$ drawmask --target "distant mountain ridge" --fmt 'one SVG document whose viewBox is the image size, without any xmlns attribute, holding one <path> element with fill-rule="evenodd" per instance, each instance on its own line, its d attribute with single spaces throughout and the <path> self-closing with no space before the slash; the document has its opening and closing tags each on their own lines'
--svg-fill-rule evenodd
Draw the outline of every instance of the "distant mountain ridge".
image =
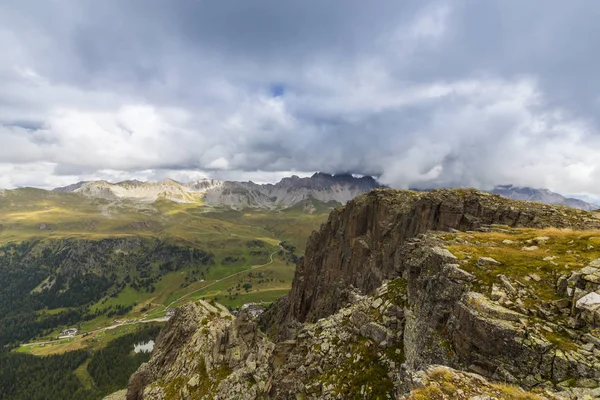
<svg viewBox="0 0 600 400">
<path fill-rule="evenodd" d="M 301 178 L 294 175 L 275 184 L 259 184 L 252 182 L 221 181 L 209 179 L 183 183 L 170 179 L 166 179 L 160 182 L 145 182 L 134 180 L 112 183 L 105 181 L 92 181 L 82 182 L 54 189 L 54 191 L 79 193 L 88 197 L 110 200 L 128 200 L 151 203 L 161 199 L 165 199 L 180 203 L 193 203 L 200 202 L 214 206 L 226 206 L 236 209 L 251 207 L 274 209 L 291 207 L 301 203 L 308 209 L 316 207 L 318 203 L 330 203 L 343 204 L 355 197 L 376 188 L 385 187 L 369 176 L 357 178 L 349 174 L 332 175 L 320 172 L 306 178 Z"/>
<path fill-rule="evenodd" d="M 373 189 L 386 187 L 371 176 L 357 177 L 350 174 L 331 175 L 319 172 L 309 177 L 301 178 L 295 175 L 284 178 L 276 184 L 259 184 L 252 182 L 224 181 L 205 179 L 184 183 L 169 179 L 158 182 L 145 182 L 137 180 L 130 180 L 114 183 L 103 181 L 83 181 L 63 187 L 53 189 L 54 191 L 78 193 L 91 198 L 99 198 L 112 201 L 127 200 L 145 203 L 151 203 L 163 199 L 181 203 L 202 203 L 212 206 L 223 206 L 235 209 L 249 208 L 283 209 L 300 205 L 306 210 L 316 209 L 326 205 L 330 208 L 334 205 L 344 204 L 358 195 L 369 192 Z M 565 206 L 589 211 L 600 210 L 600 206 L 575 198 L 570 198 L 546 189 L 539 189 L 509 185 L 498 185 L 488 192 L 515 200 L 532 201 L 548 204 Z"/>
<path fill-rule="evenodd" d="M 99 198 L 107 200 L 130 200 L 148 203 L 152 203 L 160 199 L 167 199 L 179 203 L 193 203 L 201 201 L 204 193 L 209 189 L 222 185 L 222 182 L 214 180 L 203 180 L 187 183 L 181 183 L 168 178 L 160 182 L 144 182 L 136 180 L 129 180 L 116 183 L 112 183 L 105 181 L 93 181 L 81 182 L 71 185 L 54 189 L 54 191 L 78 193 L 93 198 Z"/>
<path fill-rule="evenodd" d="M 600 209 L 600 206 L 574 198 L 569 198 L 557 193 L 551 191 L 547 189 L 536 189 L 529 187 L 521 187 L 510 185 L 499 185 L 489 192 L 516 200 L 533 201 L 548 204 L 559 205 L 590 211 Z"/>
</svg>

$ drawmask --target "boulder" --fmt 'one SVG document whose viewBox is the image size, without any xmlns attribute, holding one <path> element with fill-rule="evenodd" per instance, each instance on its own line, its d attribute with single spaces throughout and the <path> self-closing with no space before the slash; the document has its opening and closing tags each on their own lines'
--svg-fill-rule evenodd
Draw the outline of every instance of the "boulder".
<svg viewBox="0 0 600 400">
<path fill-rule="evenodd" d="M 588 264 L 588 267 L 591 267 L 600 269 L 600 258 L 594 260 Z"/>
<path fill-rule="evenodd" d="M 592 266 L 592 263 L 596 262 L 594 261 L 587 266 L 583 268 L 579 271 L 580 274 L 585 275 L 595 274 L 600 273 L 600 268 L 599 268 Z"/>
<path fill-rule="evenodd" d="M 539 250 L 539 247 L 537 246 L 525 246 L 520 250 L 527 251 L 535 251 Z"/>
<path fill-rule="evenodd" d="M 600 294 L 596 292 L 591 292 L 584 296 L 579 299 L 576 303 L 576 308 L 590 310 L 594 310 L 600 307 Z"/>
<path fill-rule="evenodd" d="M 490 257 L 479 257 L 478 261 L 478 265 L 483 266 L 489 265 L 494 266 L 498 266 L 502 264 L 498 261 Z"/>
<path fill-rule="evenodd" d="M 491 300 L 497 301 L 501 299 L 507 298 L 507 294 L 503 291 L 501 289 L 498 285 L 494 284 L 493 283 L 492 288 L 491 294 L 490 296 Z"/>
<path fill-rule="evenodd" d="M 389 340 L 393 335 L 388 329 L 381 325 L 374 322 L 370 322 L 370 323 L 363 325 L 360 330 L 361 335 L 366 337 L 374 341 L 379 344 L 385 341 L 389 341 Z"/>
<path fill-rule="evenodd" d="M 511 283 L 505 275 L 498 275 L 498 277 L 504 286 L 508 293 L 512 295 L 516 295 L 517 294 L 517 290 Z"/>
<path fill-rule="evenodd" d="M 581 314 L 580 315 L 583 320 L 591 324 L 596 326 L 600 326 L 600 291 L 598 292 L 592 292 L 585 295 L 580 298 L 575 304 L 576 309 L 580 310 Z"/>
<path fill-rule="evenodd" d="M 526 316 L 494 303 L 482 294 L 475 292 L 469 292 L 466 297 L 466 303 L 479 312 L 492 318 L 496 318 L 511 321 L 519 321 Z"/>
</svg>

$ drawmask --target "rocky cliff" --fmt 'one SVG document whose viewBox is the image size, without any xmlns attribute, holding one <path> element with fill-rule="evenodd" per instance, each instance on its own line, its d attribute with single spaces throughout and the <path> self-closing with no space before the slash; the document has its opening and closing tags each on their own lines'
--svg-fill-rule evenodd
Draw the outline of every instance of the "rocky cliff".
<svg viewBox="0 0 600 400">
<path fill-rule="evenodd" d="M 332 212 L 327 223 L 317 232 L 313 233 L 307 245 L 303 262 L 298 264 L 292 289 L 283 312 L 287 320 L 292 320 L 313 322 L 336 311 L 345 300 L 345 292 L 350 287 L 354 287 L 368 294 L 381 285 L 382 281 L 396 275 L 399 258 L 398 249 L 407 239 L 428 231 L 474 230 L 484 225 L 503 224 L 514 227 L 567 227 L 581 229 L 585 227 L 600 227 L 600 220 L 587 212 L 542 204 L 520 202 L 474 190 L 436 190 L 428 192 L 419 192 L 382 189 L 357 198 L 346 206 Z"/>
<path fill-rule="evenodd" d="M 582 398 L 600 397 L 600 280 L 600 222 L 593 214 L 565 208 L 518 202 L 474 191 L 436 191 L 429 193 L 378 190 L 358 198 L 332 214 L 327 224 L 311 238 L 304 261 L 299 264 L 292 292 L 276 304 L 257 322 L 244 313 L 234 319 L 222 308 L 202 302 L 188 304 L 180 310 L 161 333 L 151 360 L 132 376 L 126 399 L 258 399 L 305 399 L 468 398 L 487 395 L 505 399 Z"/>
</svg>

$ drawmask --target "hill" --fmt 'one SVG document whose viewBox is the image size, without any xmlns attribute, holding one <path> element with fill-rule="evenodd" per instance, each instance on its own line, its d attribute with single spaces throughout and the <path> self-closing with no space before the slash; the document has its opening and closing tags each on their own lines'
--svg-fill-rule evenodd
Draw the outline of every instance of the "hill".
<svg viewBox="0 0 600 400">
<path fill-rule="evenodd" d="M 220 186 L 223 182 L 196 182 L 184 184 L 169 180 L 158 183 L 130 181 L 113 184 L 105 182 L 82 182 L 52 191 L 30 188 L 0 191 L 0 311 L 0 357 L 3 361 L 0 371 L 0 390 L 9 398 L 21 398 L 19 393 L 34 393 L 40 385 L 47 385 L 51 397 L 98 399 L 105 395 L 110 388 L 133 371 L 146 358 L 126 355 L 113 357 L 100 372 L 93 367 L 105 350 L 119 345 L 120 338 L 129 337 L 143 326 L 166 323 L 171 310 L 198 299 L 217 300 L 231 309 L 238 309 L 245 303 L 255 302 L 267 305 L 290 290 L 296 260 L 301 257 L 308 237 L 325 220 L 329 211 L 341 204 L 335 200 L 320 201 L 311 194 L 326 200 L 327 184 L 316 184 L 321 178 L 335 186 L 336 199 L 344 200 L 353 184 L 339 183 L 344 179 L 329 177 L 302 179 L 297 190 L 285 183 L 267 190 L 289 190 L 294 200 L 267 207 L 248 203 L 249 207 L 233 207 L 207 204 L 204 197 L 206 190 Z M 68 328 L 79 330 L 70 336 L 60 333 Z M 108 369 L 121 372 L 121 378 L 112 373 Z M 64 365 L 57 371 L 54 365 Z M 19 371 L 15 380 L 15 365 Z M 347 177 L 349 183 L 356 178 Z"/>
</svg>

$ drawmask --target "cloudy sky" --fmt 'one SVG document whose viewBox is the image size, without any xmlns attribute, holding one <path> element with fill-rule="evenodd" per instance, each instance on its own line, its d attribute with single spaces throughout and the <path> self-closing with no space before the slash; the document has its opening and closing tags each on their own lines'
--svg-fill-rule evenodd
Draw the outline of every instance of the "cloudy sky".
<svg viewBox="0 0 600 400">
<path fill-rule="evenodd" d="M 203 177 L 240 180 L 273 181 L 292 173 L 303 175 L 318 171 L 377 175 L 382 182 L 395 187 L 471 186 L 483 188 L 505 183 L 549 188 L 567 194 L 600 195 L 600 24 L 600 2 L 588 0 L 391 1 L 336 0 L 270 1 L 59 0 L 0 0 L 0 188 L 24 186 L 53 187 L 87 179 L 121 180 L 131 178 L 158 180 L 167 177 L 186 181 Z"/>
</svg>

